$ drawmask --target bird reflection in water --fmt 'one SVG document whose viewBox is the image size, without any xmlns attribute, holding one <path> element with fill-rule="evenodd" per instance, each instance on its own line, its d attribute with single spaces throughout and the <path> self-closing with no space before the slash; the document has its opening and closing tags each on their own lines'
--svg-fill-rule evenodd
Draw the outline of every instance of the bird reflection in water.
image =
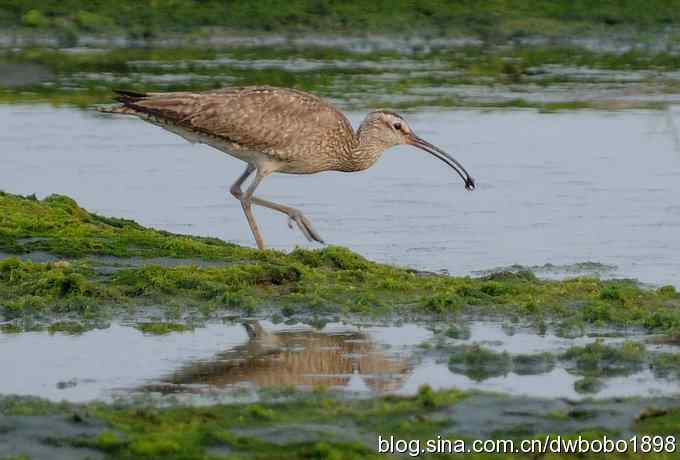
<svg viewBox="0 0 680 460">
<path fill-rule="evenodd" d="M 350 390 L 384 393 L 398 390 L 413 369 L 412 363 L 406 358 L 393 354 L 388 354 L 385 349 L 373 341 L 366 333 L 355 331 L 336 333 L 326 333 L 308 330 L 268 332 L 256 321 L 242 323 L 250 337 L 247 343 L 220 353 L 210 360 L 194 362 L 177 370 L 164 380 L 168 384 L 168 391 L 174 387 L 176 391 L 183 386 L 193 384 L 202 384 L 216 387 L 249 383 L 259 388 L 284 385 L 305 386 L 325 385 L 335 387 L 343 387 Z"/>
</svg>

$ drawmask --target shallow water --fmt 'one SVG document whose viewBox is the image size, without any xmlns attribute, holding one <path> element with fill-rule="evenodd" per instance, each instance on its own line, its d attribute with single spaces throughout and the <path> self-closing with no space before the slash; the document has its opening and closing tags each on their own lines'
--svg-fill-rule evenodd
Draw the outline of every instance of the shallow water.
<svg viewBox="0 0 680 460">
<path fill-rule="evenodd" d="M 425 356 L 416 370 L 398 391 L 403 394 L 413 394 L 421 384 L 428 384 L 437 390 L 453 387 L 471 390 L 481 390 L 542 398 L 558 398 L 581 399 L 588 396 L 602 398 L 673 395 L 680 394 L 680 382 L 676 379 L 661 378 L 645 365 L 638 370 L 627 372 L 623 375 L 609 375 L 602 378 L 603 387 L 593 394 L 583 394 L 575 390 L 575 383 L 583 376 L 566 362 L 558 360 L 550 366 L 528 366 L 522 371 L 511 368 L 507 370 L 489 369 L 487 375 L 476 375 L 463 368 L 448 366 L 446 350 L 441 356 Z M 551 331 L 541 334 L 530 328 L 509 326 L 493 321 L 473 321 L 468 326 L 469 338 L 447 341 L 453 345 L 476 344 L 495 352 L 507 353 L 511 356 L 547 353 L 558 355 L 573 346 L 585 346 L 599 339 L 605 344 L 615 346 L 626 340 L 636 340 L 647 342 L 646 349 L 649 353 L 662 352 L 678 352 L 678 347 L 651 343 L 652 339 L 636 333 L 607 330 L 572 338 L 560 337 Z"/>
<path fill-rule="evenodd" d="M 243 85 L 243 72 L 283 72 L 292 76 L 315 72 L 323 72 L 329 80 L 316 90 L 344 108 L 357 110 L 378 106 L 389 106 L 395 104 L 406 107 L 466 105 L 471 106 L 517 106 L 522 103 L 536 105 L 555 103 L 591 104 L 601 108 L 648 107 L 654 103 L 674 104 L 680 102 L 680 96 L 675 89 L 680 81 L 680 73 L 676 71 L 653 69 L 633 71 L 612 70 L 551 64 L 528 68 L 521 80 L 514 81 L 489 75 L 471 79 L 461 67 L 445 59 L 433 58 L 425 60 L 412 57 L 366 59 L 362 55 L 341 59 L 317 59 L 295 56 L 268 59 L 252 57 L 240 58 L 228 54 L 209 59 L 166 60 L 140 60 L 128 62 L 128 71 L 124 73 L 98 72 L 77 72 L 57 77 L 28 67 L 26 73 L 50 86 L 65 88 L 80 88 L 96 81 L 121 87 L 153 85 L 156 89 L 174 90 L 177 85 L 192 87 Z M 23 79 L 10 76 L 5 83 L 0 72 L 0 83 L 16 87 Z"/>
<path fill-rule="evenodd" d="M 76 335 L 63 333 L 33 332 L 17 334 L 0 333 L 0 368 L 9 370 L 0 380 L 0 394 L 27 394 L 56 400 L 85 401 L 99 399 L 108 400 L 137 392 L 174 391 L 171 385 L 184 385 L 187 395 L 201 389 L 220 388 L 227 390 L 256 389 L 282 385 L 313 386 L 324 384 L 346 390 L 361 392 L 366 382 L 374 384 L 379 392 L 397 386 L 412 369 L 411 355 L 415 346 L 433 335 L 424 328 L 412 325 L 397 327 L 372 326 L 359 328 L 341 324 L 328 324 L 321 333 L 305 325 L 284 326 L 262 321 L 266 334 L 251 340 L 244 326 L 239 324 L 210 323 L 191 332 L 169 334 L 160 336 L 144 334 L 132 326 L 114 323 L 109 327 Z M 355 371 L 360 378 L 353 377 Z"/>
<path fill-rule="evenodd" d="M 189 403 L 242 400 L 253 400 L 262 389 L 292 386 L 311 389 L 320 385 L 358 397 L 388 394 L 415 394 L 423 383 L 438 389 L 456 388 L 484 390 L 536 397 L 581 399 L 588 396 L 603 398 L 631 396 L 667 396 L 680 394 L 679 378 L 656 375 L 646 366 L 621 376 L 603 376 L 601 390 L 587 395 L 579 394 L 573 386 L 581 377 L 560 360 L 549 369 L 520 373 L 509 371 L 480 378 L 447 365 L 448 350 L 441 346 L 442 334 L 437 335 L 426 325 L 354 325 L 342 323 L 329 323 L 322 330 L 303 325 L 276 325 L 266 321 L 250 321 L 245 324 L 212 322 L 193 331 L 159 336 L 145 335 L 133 327 L 114 322 L 109 327 L 76 335 L 42 332 L 15 334 L 0 333 L 0 368 L 8 370 L 0 381 L 0 394 L 24 394 L 71 401 L 108 400 L 133 397 L 169 398 Z M 590 343 L 595 339 L 587 337 L 572 339 L 560 338 L 550 333 L 539 335 L 529 329 L 512 330 L 493 321 L 472 321 L 470 325 L 470 337 L 465 340 L 444 339 L 449 346 L 461 343 L 477 343 L 495 351 L 505 351 L 512 354 L 542 352 L 561 353 L 570 346 Z M 667 345 L 647 345 L 647 351 L 678 351 Z M 624 339 L 610 336 L 604 342 L 614 344 Z M 440 346 L 428 348 L 422 344 L 439 342 Z"/>
<path fill-rule="evenodd" d="M 413 148 L 400 147 L 387 152 L 382 160 L 369 171 L 354 174 L 326 173 L 310 176 L 274 175 L 263 182 L 259 195 L 303 209 L 327 242 L 348 247 L 372 259 L 457 274 L 516 264 L 539 267 L 551 262 L 550 276 L 576 275 L 573 264 L 590 260 L 615 267 L 601 275 L 633 277 L 647 283 L 680 285 L 680 109 L 661 111 L 578 111 L 547 114 L 529 110 L 485 111 L 476 110 L 422 111 L 408 115 L 417 133 L 453 153 L 477 179 L 479 186 L 474 193 L 465 192 L 458 177 L 438 161 Z M 182 139 L 139 120 L 47 106 L 1 106 L 0 111 L 0 189 L 13 193 L 45 195 L 52 193 L 69 194 L 85 207 L 101 214 L 135 219 L 143 224 L 175 232 L 208 235 L 251 246 L 253 242 L 238 202 L 228 195 L 228 187 L 243 170 L 242 162 L 203 146 L 189 144 Z M 287 229 L 285 217 L 264 208 L 255 211 L 267 244 L 287 251 L 297 245 L 310 247 L 299 233 Z M 350 113 L 353 124 L 359 123 L 364 114 Z"/>
</svg>

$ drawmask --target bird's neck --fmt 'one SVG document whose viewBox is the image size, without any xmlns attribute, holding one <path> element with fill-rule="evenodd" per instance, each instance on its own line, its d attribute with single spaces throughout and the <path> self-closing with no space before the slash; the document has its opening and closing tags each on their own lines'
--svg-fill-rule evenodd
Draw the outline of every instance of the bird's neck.
<svg viewBox="0 0 680 460">
<path fill-rule="evenodd" d="M 360 129 L 355 136 L 355 141 L 343 161 L 343 171 L 361 171 L 369 168 L 378 160 L 384 151 L 385 147 L 379 138 L 373 136 L 367 131 Z"/>
</svg>

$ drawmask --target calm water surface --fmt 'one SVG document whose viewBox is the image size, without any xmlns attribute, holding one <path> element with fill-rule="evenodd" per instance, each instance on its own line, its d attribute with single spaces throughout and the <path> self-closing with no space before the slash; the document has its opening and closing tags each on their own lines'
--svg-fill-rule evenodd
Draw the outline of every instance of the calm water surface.
<svg viewBox="0 0 680 460">
<path fill-rule="evenodd" d="M 15 334 L 0 333 L 0 369 L 12 369 L 0 378 L 0 393 L 35 395 L 55 400 L 84 401 L 136 397 L 175 399 L 189 403 L 205 403 L 258 398 L 258 389 L 291 386 L 310 389 L 320 385 L 361 397 L 392 393 L 413 395 L 423 383 L 437 389 L 459 388 L 483 390 L 536 397 L 572 399 L 680 395 L 680 376 L 654 373 L 648 365 L 602 377 L 602 386 L 593 393 L 580 394 L 574 385 L 583 376 L 566 362 L 557 360 L 548 366 L 525 369 L 488 367 L 483 369 L 449 366 L 448 357 L 456 346 L 474 344 L 513 356 L 520 354 L 551 353 L 557 356 L 573 345 L 583 346 L 594 341 L 593 337 L 561 338 L 550 332 L 538 336 L 535 330 L 518 328 L 511 330 L 494 321 L 474 321 L 469 324 L 470 336 L 459 341 L 435 335 L 427 325 L 408 324 L 399 326 L 331 323 L 320 330 L 301 324 L 286 325 L 261 321 L 248 323 L 257 333 L 248 335 L 245 324 L 210 323 L 191 332 L 173 333 L 163 336 L 145 335 L 133 327 L 116 322 L 107 328 L 76 335 L 42 332 Z M 677 351 L 677 346 L 647 343 L 648 352 Z M 618 347 L 624 337 L 604 337 L 605 343 Z M 643 336 L 629 335 L 631 339 L 646 340 Z"/>
<path fill-rule="evenodd" d="M 358 174 L 326 173 L 310 176 L 276 175 L 267 179 L 259 190 L 261 196 L 303 209 L 328 243 L 346 246 L 370 258 L 432 270 L 445 269 L 454 274 L 510 265 L 566 265 L 589 260 L 618 267 L 607 275 L 633 277 L 656 285 L 680 283 L 680 112 L 680 110 L 611 112 L 579 111 L 549 114 L 520 110 L 498 111 L 421 111 L 407 116 L 418 133 L 456 156 L 478 180 L 478 190 L 466 193 L 459 178 L 443 164 L 417 149 L 402 147 L 391 149 L 373 169 Z M 4 106 L 0 108 L 0 188 L 12 193 L 46 195 L 54 192 L 73 196 L 82 206 L 102 214 L 135 219 L 143 224 L 175 232 L 214 236 L 241 244 L 254 245 L 238 202 L 228 194 L 228 187 L 243 170 L 244 163 L 204 146 L 193 145 L 161 129 L 132 118 L 115 118 L 78 110 L 43 106 Z M 309 246 L 299 232 L 288 230 L 285 217 L 268 209 L 255 209 L 266 242 L 273 247 L 288 250 L 298 245 Z M 350 113 L 353 124 L 360 123 L 363 113 Z"/>
</svg>

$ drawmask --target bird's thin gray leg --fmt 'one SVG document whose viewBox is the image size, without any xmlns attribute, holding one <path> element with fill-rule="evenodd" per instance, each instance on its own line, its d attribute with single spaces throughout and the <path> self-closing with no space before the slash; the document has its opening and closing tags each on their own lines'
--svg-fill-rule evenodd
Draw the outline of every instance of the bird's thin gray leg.
<svg viewBox="0 0 680 460">
<path fill-rule="evenodd" d="M 292 222 L 295 222 L 300 230 L 309 241 L 316 241 L 324 245 L 324 241 L 314 229 L 310 221 L 304 216 L 302 212 L 294 208 L 269 201 L 253 196 L 251 201 L 255 204 L 269 208 L 286 214 L 289 218 L 289 227 L 292 227 Z"/>
<path fill-rule="evenodd" d="M 250 176 L 255 169 L 255 167 L 249 164 L 244 172 L 230 188 L 230 192 L 240 201 L 259 250 L 265 249 L 264 242 L 252 212 L 252 195 L 255 189 L 259 184 L 264 176 L 258 171 L 255 179 L 244 194 L 241 190 L 241 186 L 246 179 Z"/>
<path fill-rule="evenodd" d="M 324 244 L 323 240 L 317 232 L 313 228 L 311 222 L 298 210 L 294 208 L 262 199 L 251 195 L 249 202 L 284 213 L 289 217 L 289 225 L 292 229 L 292 222 L 295 222 L 302 233 L 310 241 L 315 241 Z M 243 193 L 240 187 L 256 168 L 249 164 L 245 171 L 232 186 L 230 190 L 231 194 L 243 202 Z M 256 177 L 248 190 L 253 192 L 265 176 L 262 174 L 260 178 Z M 254 229 L 251 223 L 251 229 L 257 241 L 259 232 L 256 223 Z M 250 225 L 252 215 L 248 218 L 249 212 L 244 209 Z M 254 217 L 252 221 L 254 224 Z"/>
<path fill-rule="evenodd" d="M 250 176 L 255 169 L 254 165 L 248 164 L 244 172 L 235 182 L 230 189 L 230 193 L 235 197 L 240 200 L 242 193 L 241 186 L 246 179 Z"/>
</svg>

